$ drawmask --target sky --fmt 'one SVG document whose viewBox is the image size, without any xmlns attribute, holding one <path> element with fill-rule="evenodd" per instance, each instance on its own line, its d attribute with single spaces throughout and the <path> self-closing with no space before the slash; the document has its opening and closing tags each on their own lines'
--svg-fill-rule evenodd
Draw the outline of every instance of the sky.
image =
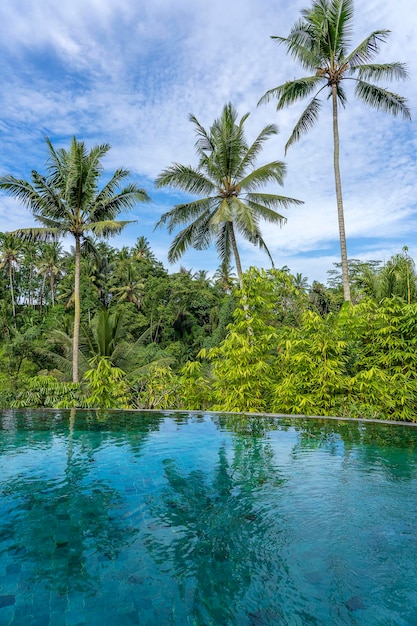
<svg viewBox="0 0 417 626">
<path fill-rule="evenodd" d="M 138 236 L 145 236 L 158 259 L 172 272 L 180 269 L 216 271 L 219 263 L 214 247 L 203 251 L 188 250 L 176 265 L 168 264 L 167 251 L 174 235 L 154 226 L 162 214 L 186 199 L 177 190 L 156 190 L 153 181 L 160 172 L 174 162 L 196 166 L 195 133 L 188 114 L 193 114 L 206 129 L 220 116 L 224 105 L 231 101 L 240 116 L 251 113 L 245 125 L 247 141 L 252 142 L 265 125 L 275 123 L 280 133 L 267 141 L 258 165 L 278 159 L 286 162 L 287 174 L 283 186 L 266 190 L 303 200 L 305 204 L 283 211 L 288 221 L 281 227 L 263 224 L 262 231 L 276 267 L 286 266 L 310 279 L 326 282 L 327 272 L 340 257 L 333 169 L 330 101 L 324 100 L 321 116 L 314 128 L 284 154 L 284 146 L 306 102 L 278 112 L 273 102 L 257 107 L 258 101 L 267 90 L 306 74 L 270 36 L 287 36 L 308 0 L 202 0 L 0 0 L 0 172 L 29 180 L 32 169 L 45 173 L 46 150 L 45 136 L 57 147 L 68 148 L 73 135 L 90 147 L 106 142 L 113 146 L 104 160 L 103 184 L 120 165 L 131 171 L 131 179 L 145 189 L 152 198 L 151 204 L 138 204 L 125 218 L 137 220 L 109 242 L 113 247 L 133 246 Z M 386 261 L 407 246 L 411 256 L 417 260 L 417 124 L 370 108 L 355 98 L 351 85 L 346 86 L 348 101 L 340 116 L 341 168 L 349 258 Z M 417 96 L 417 15 L 413 0 L 356 0 L 353 27 L 352 48 L 373 31 L 386 28 L 392 32 L 374 61 L 378 62 L 402 61 L 408 65 L 409 81 L 380 84 L 405 97 L 415 118 Z M 2 192 L 0 196 L 0 231 L 10 231 L 34 224 L 30 211 Z M 239 241 L 243 266 L 271 267 L 266 254 L 245 241 Z"/>
</svg>

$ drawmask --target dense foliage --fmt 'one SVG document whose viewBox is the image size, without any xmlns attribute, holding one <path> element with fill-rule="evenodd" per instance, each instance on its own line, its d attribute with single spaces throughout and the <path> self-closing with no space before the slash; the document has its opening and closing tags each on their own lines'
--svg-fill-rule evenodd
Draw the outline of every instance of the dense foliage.
<svg viewBox="0 0 417 626">
<path fill-rule="evenodd" d="M 80 382 L 72 382 L 73 277 L 74 257 L 57 244 L 26 242 L 3 234 L 0 238 L 1 251 L 0 316 L 0 348 L 1 406 L 36 407 L 166 408 L 352 416 L 417 421 L 417 279 L 414 264 L 406 249 L 384 263 L 350 261 L 353 303 L 343 303 L 342 277 L 338 266 L 329 272 L 329 287 L 315 281 L 310 287 L 303 276 L 291 274 L 287 268 L 266 270 L 251 268 L 243 274 L 243 290 L 235 277 L 224 268 L 211 278 L 204 271 L 168 273 L 152 252 L 147 241 L 141 236 L 134 247 L 117 250 L 104 242 L 84 251 L 81 260 L 80 287 L 83 304 L 81 317 L 79 356 Z"/>
<path fill-rule="evenodd" d="M 389 31 L 375 31 L 348 54 L 353 11 L 353 0 L 315 0 L 286 38 L 277 38 L 312 76 L 290 81 L 266 93 L 263 99 L 277 98 L 278 110 L 314 94 L 294 129 L 287 147 L 312 126 L 320 111 L 319 95 L 324 88 L 333 104 L 334 163 L 342 262 L 329 272 L 328 286 L 315 281 L 309 286 L 305 277 L 291 274 L 288 268 L 265 270 L 251 268 L 243 273 L 236 235 L 269 253 L 261 231 L 261 222 L 282 223 L 286 218 L 276 210 L 300 204 L 299 200 L 263 191 L 266 185 L 282 185 L 286 169 L 282 161 L 257 164 L 264 142 L 277 132 L 275 125 L 267 125 L 250 145 L 243 130 L 248 113 L 239 120 L 232 103 L 226 104 L 220 116 L 207 130 L 191 115 L 196 134 L 197 166 L 174 164 L 160 172 L 155 186 L 170 186 L 192 196 L 161 216 L 156 226 L 167 226 L 170 233 L 182 226 L 169 248 L 168 260 L 178 260 L 190 246 L 202 251 L 214 241 L 221 265 L 212 278 L 205 271 L 168 273 L 141 235 L 133 248 L 116 249 L 101 240 L 121 231 L 128 222 L 118 220 L 120 213 L 149 198 L 145 190 L 123 182 L 130 172 L 120 167 L 101 188 L 102 159 L 111 147 L 107 143 L 89 150 L 74 137 L 68 150 L 55 150 L 48 138 L 47 175 L 32 171 L 31 183 L 8 174 L 0 177 L 0 188 L 24 203 L 40 226 L 0 234 L 0 407 L 72 407 L 174 409 L 336 415 L 417 421 L 417 278 L 414 264 L 406 248 L 385 263 L 347 259 L 339 165 L 338 105 L 347 102 L 342 83 L 346 78 L 356 83 L 356 95 L 368 105 L 408 118 L 410 114 L 405 99 L 367 80 L 407 77 L 406 67 L 400 63 L 371 64 Z M 70 235 L 75 247 L 69 253 L 63 250 L 59 237 Z M 238 279 L 231 271 L 233 259 Z"/>
<path fill-rule="evenodd" d="M 103 188 L 99 189 L 99 182 L 104 169 L 101 160 L 111 148 L 109 144 L 98 145 L 87 152 L 85 144 L 73 137 L 70 148 L 55 150 L 49 139 L 46 140 L 48 149 L 47 175 L 43 175 L 36 171 L 32 171 L 31 182 L 8 175 L 0 176 L 0 187 L 16 198 L 32 212 L 35 222 L 40 223 L 41 227 L 20 229 L 6 236 L 24 238 L 32 243 L 36 241 L 56 241 L 60 237 L 70 234 L 73 239 L 75 248 L 74 263 L 74 287 L 73 291 L 74 311 L 73 338 L 73 359 L 72 370 L 73 382 L 79 382 L 79 368 L 78 357 L 81 309 L 80 286 L 80 261 L 82 247 L 93 247 L 93 237 L 108 237 L 121 231 L 128 222 L 115 219 L 120 212 L 132 208 L 137 202 L 150 200 L 147 193 L 135 184 L 122 185 L 129 174 L 127 170 L 119 168 Z M 53 269 L 49 267 L 51 281 Z M 9 259 L 9 278 L 11 278 Z M 12 305 L 15 313 L 13 296 Z"/>
</svg>

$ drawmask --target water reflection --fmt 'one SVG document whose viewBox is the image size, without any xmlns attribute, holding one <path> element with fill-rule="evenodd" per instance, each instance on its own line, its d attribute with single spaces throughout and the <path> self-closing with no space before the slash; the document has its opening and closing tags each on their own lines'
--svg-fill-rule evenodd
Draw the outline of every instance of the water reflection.
<svg viewBox="0 0 417 626">
<path fill-rule="evenodd" d="M 198 470 L 182 472 L 174 459 L 166 459 L 163 463 L 167 486 L 150 505 L 154 522 L 145 537 L 145 545 L 159 566 L 177 579 L 181 597 L 187 603 L 197 624 L 271 624 L 286 623 L 283 611 L 276 599 L 280 592 L 289 597 L 300 592 L 288 574 L 290 566 L 286 558 L 290 535 L 283 515 L 279 514 L 280 489 L 286 481 L 276 464 L 273 450 L 266 440 L 252 436 L 248 437 L 237 436 L 231 448 L 222 445 L 218 451 L 218 458 L 213 472 Z M 304 617 L 309 617 L 311 624 L 317 623 L 304 607 Z"/>
<path fill-rule="evenodd" d="M 417 474 L 417 426 L 405 425 L 319 418 L 285 417 L 234 415 L 225 415 L 214 418 L 219 427 L 241 434 L 250 435 L 254 437 L 264 437 L 275 431 L 284 432 L 293 431 L 296 435 L 293 451 L 294 458 L 301 457 L 309 450 L 322 450 L 331 455 L 343 456 L 347 459 L 352 455 L 361 458 L 364 468 L 379 467 L 390 480 L 406 480 L 415 478 Z"/>
<path fill-rule="evenodd" d="M 100 563 L 115 560 L 123 548 L 131 542 L 138 532 L 134 527 L 128 527 L 119 512 L 123 503 L 123 493 L 98 466 L 97 458 L 103 450 L 122 443 L 129 447 L 134 456 L 139 455 L 150 432 L 157 430 L 163 417 L 156 416 L 137 425 L 121 419 L 116 428 L 109 421 L 109 416 L 84 412 L 36 413 L 8 412 L 0 417 L 3 433 L 0 449 L 2 521 L 0 525 L 0 558 L 5 555 L 17 562 L 24 562 L 26 571 L 31 571 L 33 581 L 42 580 L 45 585 L 62 593 L 74 590 L 83 591 L 95 589 Z"/>
<path fill-rule="evenodd" d="M 416 609 L 413 574 L 417 561 L 415 510 L 417 454 L 417 428 L 322 419 L 298 419 L 231 415 L 69 412 L 0 412 L 0 567 L 11 576 L 21 572 L 19 593 L 43 603 L 39 592 L 46 588 L 58 594 L 78 594 L 79 607 L 90 605 L 94 615 L 79 614 L 79 623 L 156 623 L 234 624 L 241 626 L 288 624 L 357 624 L 410 623 Z"/>
<path fill-rule="evenodd" d="M 417 462 L 417 428 L 412 426 L 392 424 L 321 419 L 307 419 L 292 420 L 292 426 L 297 434 L 299 440 L 294 448 L 294 452 L 310 449 L 321 449 L 326 451 L 330 454 L 341 454 L 347 459 L 353 455 L 361 461 L 361 466 L 368 472 L 378 469 L 390 480 L 410 480 L 416 478 Z"/>
</svg>

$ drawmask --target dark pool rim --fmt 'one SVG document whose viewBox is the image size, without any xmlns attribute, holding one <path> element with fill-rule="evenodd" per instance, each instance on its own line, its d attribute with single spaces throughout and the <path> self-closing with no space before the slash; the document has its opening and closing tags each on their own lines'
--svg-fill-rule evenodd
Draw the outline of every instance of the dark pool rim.
<svg viewBox="0 0 417 626">
<path fill-rule="evenodd" d="M 417 421 L 413 422 L 393 420 L 386 420 L 374 418 L 364 418 L 314 415 L 255 412 L 240 412 L 224 411 L 176 409 L 149 409 L 85 408 L 81 407 L 59 408 L 46 407 L 42 408 L 38 407 L 34 408 L 27 407 L 21 408 L 16 408 L 0 409 L 0 414 L 8 412 L 51 412 L 55 413 L 60 412 L 65 412 L 78 411 L 98 413 L 147 413 L 154 414 L 173 415 L 177 414 L 219 416 L 223 415 L 238 416 L 242 416 L 251 418 L 264 417 L 278 419 L 290 419 L 299 420 L 303 419 L 314 420 L 327 420 L 348 422 L 382 424 L 387 425 L 417 427 Z"/>
</svg>

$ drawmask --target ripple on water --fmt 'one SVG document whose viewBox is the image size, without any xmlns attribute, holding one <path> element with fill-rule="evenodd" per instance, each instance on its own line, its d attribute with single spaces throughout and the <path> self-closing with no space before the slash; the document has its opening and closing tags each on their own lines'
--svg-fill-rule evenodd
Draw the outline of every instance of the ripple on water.
<svg viewBox="0 0 417 626">
<path fill-rule="evenodd" d="M 313 420 L 276 422 L 276 429 L 258 419 L 255 427 L 233 429 L 225 416 L 116 413 L 98 418 L 90 413 L 76 412 L 69 430 L 67 413 L 1 415 L 0 498 L 0 623 L 29 624 L 32 615 L 44 615 L 53 624 L 53 616 L 65 614 L 65 622 L 130 624 L 187 623 L 254 625 L 259 624 L 412 624 L 417 612 L 413 578 L 416 567 L 417 432 L 404 428 L 404 442 L 399 433 L 375 426 Z"/>
</svg>

